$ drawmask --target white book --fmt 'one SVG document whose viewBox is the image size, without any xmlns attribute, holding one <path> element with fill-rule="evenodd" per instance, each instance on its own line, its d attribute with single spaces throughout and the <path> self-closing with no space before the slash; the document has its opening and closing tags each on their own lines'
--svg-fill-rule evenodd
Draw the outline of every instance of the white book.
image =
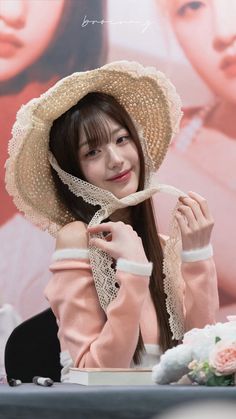
<svg viewBox="0 0 236 419">
<path fill-rule="evenodd" d="M 69 382 L 78 384 L 83 385 L 121 385 L 123 386 L 128 385 L 132 386 L 133 385 L 137 386 L 148 385 L 152 385 L 156 384 L 152 381 L 152 369 L 137 369 L 129 368 L 131 369 L 109 368 L 86 368 L 82 369 L 78 368 L 70 368 L 69 375 Z"/>
</svg>

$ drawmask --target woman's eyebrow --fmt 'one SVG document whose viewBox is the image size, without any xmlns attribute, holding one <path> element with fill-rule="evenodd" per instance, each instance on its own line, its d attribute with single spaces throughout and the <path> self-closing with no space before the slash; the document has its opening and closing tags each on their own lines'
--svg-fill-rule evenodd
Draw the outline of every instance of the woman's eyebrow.
<svg viewBox="0 0 236 419">
<path fill-rule="evenodd" d="M 112 136 L 113 135 L 122 130 L 127 131 L 128 131 L 125 127 L 121 126 L 120 126 L 116 128 L 111 131 Z"/>
<path fill-rule="evenodd" d="M 79 144 L 78 148 L 80 148 L 85 145 L 89 145 L 88 144 L 87 140 L 84 140 L 83 142 Z"/>
<path fill-rule="evenodd" d="M 125 127 L 121 126 L 119 126 L 115 128 L 111 131 L 111 135 L 114 135 L 121 131 L 121 130 L 128 131 Z M 78 147 L 79 149 L 84 146 L 87 145 L 88 145 L 88 143 L 86 139 L 80 143 Z"/>
</svg>

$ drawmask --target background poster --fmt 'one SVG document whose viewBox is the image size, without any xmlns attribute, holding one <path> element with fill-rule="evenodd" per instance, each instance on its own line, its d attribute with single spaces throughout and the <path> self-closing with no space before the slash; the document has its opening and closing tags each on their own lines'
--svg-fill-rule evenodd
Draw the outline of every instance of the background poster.
<svg viewBox="0 0 236 419">
<path fill-rule="evenodd" d="M 220 319 L 236 311 L 236 266 L 235 249 L 236 227 L 236 126 L 235 121 L 236 99 L 236 0 L 214 0 L 194 1 L 172 0 L 63 0 L 0 0 L 0 122 L 1 129 L 0 150 L 0 301 L 12 304 L 23 320 L 47 307 L 43 294 L 43 290 L 50 276 L 49 265 L 54 246 L 54 239 L 32 225 L 18 212 L 5 190 L 4 179 L 4 164 L 7 157 L 7 146 L 17 110 L 30 99 L 41 94 L 62 77 L 73 72 L 94 68 L 114 60 L 134 60 L 146 65 L 154 66 L 166 73 L 175 85 L 182 99 L 184 115 L 179 133 L 174 140 L 167 157 L 157 176 L 161 182 L 169 183 L 186 191 L 195 190 L 207 199 L 215 220 L 213 243 L 218 274 L 221 305 Z M 167 233 L 167 220 L 173 203 L 170 198 L 158 195 L 155 200 L 159 231 Z"/>
</svg>

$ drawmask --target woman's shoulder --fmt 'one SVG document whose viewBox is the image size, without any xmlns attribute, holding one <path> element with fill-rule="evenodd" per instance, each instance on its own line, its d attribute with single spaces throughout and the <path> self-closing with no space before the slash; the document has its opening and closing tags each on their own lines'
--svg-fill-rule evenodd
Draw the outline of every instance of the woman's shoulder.
<svg viewBox="0 0 236 419">
<path fill-rule="evenodd" d="M 56 249 L 73 248 L 88 248 L 87 228 L 86 224 L 80 221 L 75 221 L 70 223 L 69 223 L 64 226 L 58 231 L 56 239 Z"/>
</svg>

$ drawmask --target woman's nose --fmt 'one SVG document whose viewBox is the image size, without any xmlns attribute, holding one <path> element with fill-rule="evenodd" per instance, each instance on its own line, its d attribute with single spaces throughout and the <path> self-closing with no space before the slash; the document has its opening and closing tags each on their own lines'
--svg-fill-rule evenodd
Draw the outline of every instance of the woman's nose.
<svg viewBox="0 0 236 419">
<path fill-rule="evenodd" d="M 107 149 L 108 167 L 111 169 L 118 166 L 118 167 L 123 165 L 124 159 L 121 151 L 120 148 L 119 148 L 114 145 L 110 144 Z"/>
<path fill-rule="evenodd" d="M 29 3 L 30 0 L 1 0 L 0 3 L 0 27 L 4 24 L 8 26 L 11 26 L 15 28 L 20 29 L 25 25 Z"/>
<path fill-rule="evenodd" d="M 213 45 L 216 50 L 220 51 L 226 48 L 236 42 L 236 0 L 228 0 L 227 2 L 223 0 L 214 0 L 213 5 L 213 12 L 212 16 L 213 22 L 213 30 L 214 32 Z"/>
</svg>

